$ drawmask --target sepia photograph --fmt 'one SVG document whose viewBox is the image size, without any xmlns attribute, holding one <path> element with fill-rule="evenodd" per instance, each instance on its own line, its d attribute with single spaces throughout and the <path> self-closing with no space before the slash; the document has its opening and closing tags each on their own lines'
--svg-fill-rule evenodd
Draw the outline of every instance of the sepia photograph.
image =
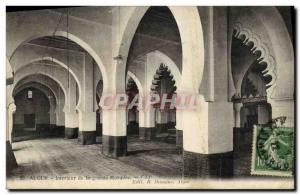
<svg viewBox="0 0 300 195">
<path fill-rule="evenodd" d="M 6 189 L 11 190 L 240 190 L 296 190 L 296 167 L 296 53 L 296 8 L 291 6 L 133 6 L 116 5 L 112 6 L 6 6 L 5 8 L 5 30 L 6 82 L 5 90 L 6 116 Z"/>
</svg>

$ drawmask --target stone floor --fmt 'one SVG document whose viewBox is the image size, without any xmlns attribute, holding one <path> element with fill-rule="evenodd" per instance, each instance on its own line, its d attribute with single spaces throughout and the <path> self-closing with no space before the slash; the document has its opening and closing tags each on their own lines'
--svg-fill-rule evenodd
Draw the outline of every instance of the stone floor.
<svg viewBox="0 0 300 195">
<path fill-rule="evenodd" d="M 32 176 L 87 176 L 96 178 L 106 176 L 124 176 L 128 175 L 133 176 L 138 175 L 166 177 L 170 178 L 182 176 L 182 156 L 174 144 L 166 143 L 162 141 L 154 141 L 148 142 L 140 140 L 136 137 L 128 137 L 128 155 L 117 159 L 107 158 L 101 154 L 101 142 L 94 145 L 80 145 L 76 139 L 49 138 L 28 140 L 16 142 L 12 144 L 13 151 L 19 166 L 13 172 L 9 179 L 25 179 Z M 102 140 L 98 138 L 97 140 Z"/>
</svg>

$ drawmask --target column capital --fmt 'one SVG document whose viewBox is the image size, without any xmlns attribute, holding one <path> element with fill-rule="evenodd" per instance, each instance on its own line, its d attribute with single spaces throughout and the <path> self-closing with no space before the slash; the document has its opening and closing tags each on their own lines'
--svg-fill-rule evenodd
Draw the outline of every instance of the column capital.
<svg viewBox="0 0 300 195">
<path fill-rule="evenodd" d="M 239 112 L 243 106 L 243 103 L 239 102 L 234 102 L 233 104 L 235 111 L 238 111 Z"/>
<path fill-rule="evenodd" d="M 67 111 L 63 110 L 63 112 L 67 115 L 77 114 L 79 113 L 75 110 Z"/>
<path fill-rule="evenodd" d="M 8 110 L 13 113 L 16 111 L 16 106 L 14 102 L 12 102 L 8 104 Z"/>
</svg>

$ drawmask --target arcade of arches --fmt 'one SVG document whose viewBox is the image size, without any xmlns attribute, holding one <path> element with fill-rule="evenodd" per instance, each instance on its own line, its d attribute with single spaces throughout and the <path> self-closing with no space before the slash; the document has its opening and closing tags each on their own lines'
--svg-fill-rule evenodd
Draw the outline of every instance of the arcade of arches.
<svg viewBox="0 0 300 195">
<path fill-rule="evenodd" d="M 7 126 L 8 172 L 14 175 L 14 170 L 23 165 L 19 162 L 22 150 L 14 151 L 15 146 L 35 139 L 48 145 L 55 140 L 63 144 L 75 139 L 74 145 L 86 145 L 85 151 L 92 145 L 97 146 L 102 155 L 94 158 L 115 158 L 124 162 L 124 156 L 134 162 L 148 155 L 143 166 L 133 163 L 129 166 L 153 173 L 160 172 L 159 168 L 147 170 L 156 165 L 151 163 L 151 158 L 156 158 L 167 167 L 172 168 L 178 177 L 230 177 L 249 176 L 253 124 L 267 124 L 273 117 L 286 116 L 286 126 L 294 127 L 294 55 L 292 15 L 291 7 L 174 7 L 78 7 L 31 10 L 7 10 L 6 53 Z M 172 108 L 167 104 L 163 108 L 157 104 L 146 110 L 140 109 L 135 106 L 129 109 L 115 108 L 108 110 L 100 106 L 101 97 L 105 95 L 127 94 L 130 101 L 137 97 L 139 102 L 150 93 L 167 94 L 167 100 L 180 93 L 196 94 L 197 111 L 189 111 Z M 149 146 L 155 146 L 160 156 L 145 152 L 144 148 L 153 149 Z M 175 155 L 176 162 L 167 158 Z M 168 171 L 160 171 L 168 176 Z"/>
</svg>

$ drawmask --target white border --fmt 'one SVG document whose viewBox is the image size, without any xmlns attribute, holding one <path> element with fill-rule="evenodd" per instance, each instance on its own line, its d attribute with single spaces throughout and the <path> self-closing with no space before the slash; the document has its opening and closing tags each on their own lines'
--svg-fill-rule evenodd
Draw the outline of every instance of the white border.
<svg viewBox="0 0 300 195">
<path fill-rule="evenodd" d="M 1 182 L 0 186 L 1 190 L 1 193 L 6 194 L 10 193 L 5 189 L 5 183 L 6 179 L 5 172 L 5 160 L 4 155 L 6 151 L 5 141 L 6 118 L 5 103 L 6 97 L 5 93 L 6 89 L 5 66 L 6 62 L 5 53 L 6 44 L 5 43 L 5 31 L 6 27 L 5 22 L 5 6 L 8 5 L 51 5 L 58 5 L 62 6 L 69 5 L 151 5 L 197 5 L 201 6 L 208 5 L 220 6 L 241 5 L 294 5 L 298 10 L 297 15 L 299 15 L 300 0 L 245 0 L 241 1 L 235 0 L 216 0 L 212 1 L 202 0 L 153 0 L 149 1 L 133 0 L 127 0 L 123 1 L 119 0 L 74 0 L 70 1 L 56 0 L 47 1 L 35 0 L 1 0 L 0 3 L 0 52 L 1 53 L 0 58 L 1 65 L 0 72 L 0 91 L 1 91 L 0 104 L 1 109 L 0 116 L 1 134 L 0 139 L 1 141 L 0 154 L 3 155 L 0 161 L 1 176 L 0 180 Z M 298 48 L 295 56 L 300 56 L 300 51 Z M 299 19 L 296 19 L 296 27 L 300 26 L 299 25 Z M 299 179 L 297 179 L 297 185 L 299 188 Z M 299 150 L 297 150 L 297 157 L 299 157 Z M 299 67 L 297 70 L 297 75 L 299 75 Z M 299 42 L 299 37 L 296 38 L 298 44 L 298 40 Z M 154 192 L 152 193 L 158 194 L 162 193 Z M 48 194 L 50 192 L 43 192 L 43 194 L 46 193 Z M 298 114 L 297 122 L 300 116 Z M 62 193 L 54 192 L 57 194 L 61 194 Z M 296 81 L 298 86 L 300 84 Z M 297 132 L 297 139 L 299 135 Z"/>
</svg>

